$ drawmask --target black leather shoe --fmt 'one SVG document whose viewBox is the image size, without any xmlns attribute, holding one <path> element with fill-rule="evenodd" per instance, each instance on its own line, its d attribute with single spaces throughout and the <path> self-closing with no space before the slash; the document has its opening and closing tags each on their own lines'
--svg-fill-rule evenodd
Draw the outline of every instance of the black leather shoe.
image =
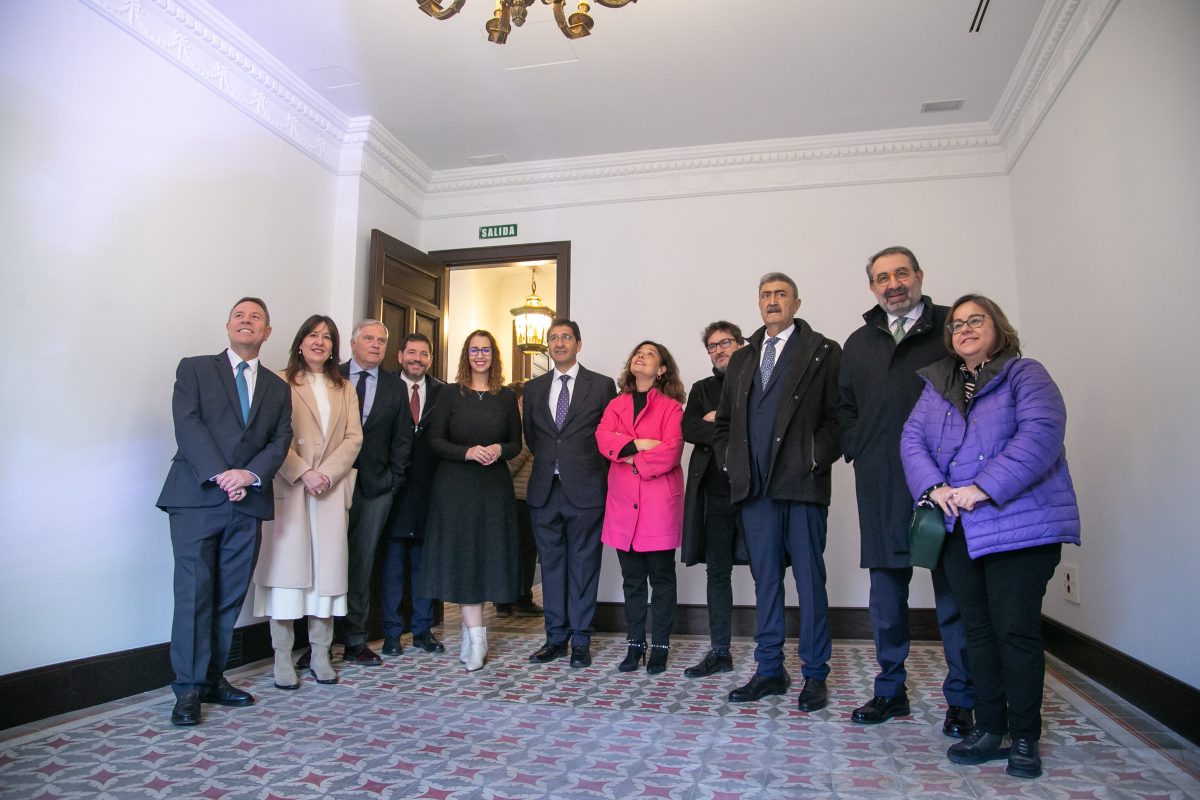
<svg viewBox="0 0 1200 800">
<path fill-rule="evenodd" d="M 389 656 L 397 656 L 403 654 L 403 648 L 400 636 L 390 636 L 384 638 L 384 643 L 381 651 L 382 655 Z"/>
<path fill-rule="evenodd" d="M 689 678 L 697 678 L 706 677 L 718 673 L 732 672 L 733 668 L 730 651 L 713 649 L 708 652 L 700 663 L 686 669 L 683 674 Z"/>
<path fill-rule="evenodd" d="M 861 724 L 879 724 L 897 716 L 906 716 L 911 713 L 908 699 L 906 694 L 900 694 L 892 697 L 875 696 L 865 704 L 852 712 L 851 718 L 853 722 Z"/>
<path fill-rule="evenodd" d="M 646 666 L 646 672 L 651 675 L 660 674 L 666 670 L 667 660 L 669 652 L 669 645 L 652 645 L 650 651 Z"/>
<path fill-rule="evenodd" d="M 219 680 L 217 688 L 207 688 L 200 693 L 200 701 L 208 703 L 233 707 L 242 707 L 254 704 L 255 700 L 250 693 L 235 688 L 223 677 Z"/>
<path fill-rule="evenodd" d="M 301 669 L 302 670 L 308 668 L 310 664 L 311 648 L 305 649 L 297 660 L 295 665 L 297 669 Z"/>
<path fill-rule="evenodd" d="M 1011 748 L 1003 746 L 1005 735 L 985 732 L 977 728 L 962 741 L 951 745 L 947 752 L 947 756 L 951 762 L 966 765 L 977 765 L 989 761 L 1007 759 Z"/>
<path fill-rule="evenodd" d="M 413 646 L 429 653 L 440 653 L 445 652 L 445 648 L 442 642 L 430 631 L 427 631 L 413 635 Z"/>
<path fill-rule="evenodd" d="M 1008 764 L 1005 770 L 1007 774 L 1017 777 L 1028 778 L 1038 778 L 1042 773 L 1041 762 L 1037 740 L 1026 738 L 1017 738 L 1012 740 L 1011 747 L 1008 757 Z"/>
<path fill-rule="evenodd" d="M 538 605 L 531 599 L 519 600 L 514 607 L 514 612 L 517 617 L 537 617 L 544 616 L 544 609 Z"/>
<path fill-rule="evenodd" d="M 627 652 L 625 657 L 617 668 L 619 672 L 629 672 L 636 671 L 639 667 L 646 653 L 646 641 L 627 641 Z"/>
<path fill-rule="evenodd" d="M 797 705 L 799 711 L 806 712 L 812 712 L 822 709 L 828 705 L 826 680 L 805 678 L 799 697 Z"/>
<path fill-rule="evenodd" d="M 950 737 L 962 739 L 969 735 L 974 729 L 974 720 L 973 709 L 956 706 L 950 706 L 947 711 L 942 729 L 943 734 Z"/>
<path fill-rule="evenodd" d="M 590 652 L 590 646 L 584 645 L 582 646 L 575 646 L 571 648 L 571 653 L 569 666 L 573 668 L 584 668 L 592 666 L 592 658 Z"/>
<path fill-rule="evenodd" d="M 567 643 L 555 644 L 548 642 L 527 658 L 530 663 L 546 663 L 562 657 L 568 653 Z"/>
<path fill-rule="evenodd" d="M 513 604 L 509 603 L 494 603 L 495 611 L 495 615 L 499 618 L 511 618 L 513 615 Z"/>
<path fill-rule="evenodd" d="M 375 666 L 383 664 L 382 658 L 365 644 L 357 645 L 346 645 L 343 653 L 342 660 L 345 663 L 361 666 Z"/>
<path fill-rule="evenodd" d="M 173 724 L 179 726 L 187 726 L 196 725 L 201 722 L 201 707 L 200 692 L 193 690 L 179 695 L 169 718 Z"/>
<path fill-rule="evenodd" d="M 747 684 L 730 692 L 728 698 L 729 702 L 746 702 L 757 701 L 769 695 L 782 695 L 786 693 L 791 684 L 790 675 L 785 671 L 779 675 L 773 676 L 754 675 Z"/>
</svg>

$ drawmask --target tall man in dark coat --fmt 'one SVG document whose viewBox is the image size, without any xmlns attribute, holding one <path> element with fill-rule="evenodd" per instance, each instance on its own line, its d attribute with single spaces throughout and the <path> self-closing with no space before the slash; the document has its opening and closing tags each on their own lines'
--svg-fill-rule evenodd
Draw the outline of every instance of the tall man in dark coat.
<svg viewBox="0 0 1200 800">
<path fill-rule="evenodd" d="M 174 565 L 174 610 L 170 651 L 175 677 L 172 686 L 177 698 L 170 720 L 177 725 L 199 724 L 202 702 L 242 707 L 255 702 L 250 693 L 232 687 L 222 674 L 228 657 L 234 626 L 243 604 L 259 550 L 262 520 L 274 519 L 272 480 L 284 459 L 292 437 L 290 390 L 283 380 L 259 364 L 258 354 L 271 332 L 267 308 L 261 299 L 246 297 L 235 303 L 226 324 L 230 348 L 216 355 L 185 358 L 178 365 L 171 405 L 178 448 L 156 506 L 169 513 Z"/>
<path fill-rule="evenodd" d="M 597 448 L 595 433 L 606 405 L 617 395 L 613 380 L 583 367 L 576 359 L 583 345 L 578 325 L 572 320 L 555 319 L 548 330 L 549 353 L 554 369 L 525 383 L 523 424 L 525 441 L 534 458 L 526 494 L 541 566 L 546 635 L 546 643 L 528 658 L 533 663 L 545 663 L 564 656 L 570 646 L 570 667 L 588 667 L 591 663 L 590 645 L 602 557 L 601 532 L 606 501 L 608 464 Z"/>
<path fill-rule="evenodd" d="M 444 653 L 444 646 L 431 631 L 434 620 L 433 599 L 415 595 L 423 559 L 423 546 L 433 479 L 438 460 L 424 434 L 441 390 L 445 384 L 428 374 L 432 361 L 433 343 L 422 333 L 412 333 L 406 337 L 398 354 L 407 408 L 401 412 L 402 422 L 411 426 L 413 437 L 410 464 L 404 485 L 397 492 L 388 524 L 389 533 L 381 575 L 383 650 L 384 655 L 399 655 L 402 651 L 401 636 L 407 628 L 413 632 L 413 647 L 432 653 Z M 411 599 L 411 620 L 406 624 L 401 608 L 406 592 Z"/>
<path fill-rule="evenodd" d="M 948 309 L 922 297 L 923 273 L 914 254 L 905 247 L 889 247 L 870 257 L 866 274 L 878 304 L 863 314 L 865 324 L 847 338 L 841 370 L 839 415 L 845 459 L 854 465 L 861 537 L 860 566 L 870 571 L 870 615 L 880 670 L 874 682 L 874 697 L 852 713 L 852 720 L 866 725 L 911 713 L 906 692 L 905 660 L 909 652 L 908 597 L 912 571 L 906 536 L 913 505 L 900 460 L 899 443 L 902 428 L 924 386 L 915 371 L 946 356 L 943 335 Z M 973 691 L 965 664 L 966 642 L 961 620 L 941 563 L 932 572 L 937 617 L 948 669 L 942 690 L 949 707 L 942 730 L 948 736 L 964 737 L 973 729 Z"/>
<path fill-rule="evenodd" d="M 697 382 L 691 387 L 682 420 L 683 439 L 693 445 L 687 473 L 681 559 L 686 566 L 706 563 L 708 617 L 710 634 L 710 649 L 701 662 L 685 669 L 685 677 L 696 678 L 733 670 L 730 650 L 732 603 L 732 566 L 749 563 L 739 513 L 730 503 L 728 479 L 713 456 L 715 418 L 727 367 L 732 355 L 746 343 L 738 325 L 722 320 L 708 324 L 701 337 L 713 366 L 712 375 Z"/>
<path fill-rule="evenodd" d="M 367 621 L 370 607 L 371 577 L 375 566 L 377 546 L 392 505 L 395 493 L 403 484 L 411 452 L 414 428 L 410 415 L 406 386 L 396 374 L 380 368 L 386 352 L 389 331 L 379 320 L 364 319 L 355 326 L 350 343 L 352 358 L 339 368 L 356 388 L 362 420 L 363 444 L 356 461 L 357 477 L 348 519 L 348 574 L 347 615 L 340 620 L 341 638 L 345 646 L 343 661 L 363 665 L 380 664 L 382 659 L 368 647 Z"/>
<path fill-rule="evenodd" d="M 799 652 L 805 681 L 797 701 L 799 710 L 810 713 L 827 705 L 827 679 L 831 654 L 824 554 L 831 489 L 831 465 L 842 455 L 837 421 L 838 373 L 841 351 L 837 343 L 814 331 L 805 321 L 794 317 L 801 303 L 795 282 L 785 274 L 772 272 L 759 279 L 758 305 L 764 324 L 730 360 L 715 421 L 714 453 L 729 477 L 732 503 L 740 504 L 756 594 L 756 673 L 747 684 L 729 693 L 731 702 L 755 701 L 772 694 L 785 694 L 791 681 L 783 666 L 784 618 L 783 576 L 789 558 L 799 598 L 800 629 Z"/>
</svg>

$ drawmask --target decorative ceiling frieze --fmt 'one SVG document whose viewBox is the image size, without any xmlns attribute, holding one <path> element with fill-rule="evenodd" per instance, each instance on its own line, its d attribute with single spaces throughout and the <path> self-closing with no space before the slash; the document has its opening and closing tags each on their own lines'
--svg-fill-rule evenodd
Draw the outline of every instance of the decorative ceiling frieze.
<svg viewBox="0 0 1200 800">
<path fill-rule="evenodd" d="M 1120 0 L 1050 0 L 990 122 L 617 154 L 573 159 L 434 171 L 371 117 L 348 118 L 202 0 L 80 0 L 335 174 L 360 176 L 419 218 L 432 219 L 483 213 L 722 194 L 776 191 L 855 184 L 1006 175 Z"/>
</svg>

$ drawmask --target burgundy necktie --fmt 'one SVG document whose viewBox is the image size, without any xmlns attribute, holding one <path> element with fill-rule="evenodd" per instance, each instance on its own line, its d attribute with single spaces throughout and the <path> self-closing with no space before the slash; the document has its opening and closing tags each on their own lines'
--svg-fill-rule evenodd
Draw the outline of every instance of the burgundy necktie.
<svg viewBox="0 0 1200 800">
<path fill-rule="evenodd" d="M 412 387 L 412 393 L 409 404 L 414 426 L 419 425 L 420 415 L 420 407 L 419 386 L 415 384 Z"/>
</svg>

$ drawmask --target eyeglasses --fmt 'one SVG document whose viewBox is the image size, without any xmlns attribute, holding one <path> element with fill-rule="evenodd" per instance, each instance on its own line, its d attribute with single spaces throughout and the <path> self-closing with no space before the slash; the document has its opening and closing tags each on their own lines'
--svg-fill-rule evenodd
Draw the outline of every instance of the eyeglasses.
<svg viewBox="0 0 1200 800">
<path fill-rule="evenodd" d="M 946 326 L 947 330 L 953 335 L 960 333 L 964 328 L 977 329 L 981 327 L 988 315 L 984 314 L 975 314 L 968 317 L 964 320 L 954 320 Z"/>
<path fill-rule="evenodd" d="M 706 349 L 709 354 L 714 353 L 719 349 L 724 350 L 728 349 L 735 343 L 735 339 L 727 337 L 716 342 L 706 344 Z"/>
<path fill-rule="evenodd" d="M 470 347 L 468 350 L 469 355 L 474 356 L 481 355 L 486 356 L 490 356 L 494 349 L 490 347 Z"/>
<path fill-rule="evenodd" d="M 548 338 L 548 342 L 553 343 L 559 343 L 559 342 L 567 344 L 574 340 L 574 335 L 571 333 L 561 333 L 559 334 L 551 334 Z"/>
<path fill-rule="evenodd" d="M 882 287 L 887 285 L 893 276 L 898 281 L 902 283 L 910 278 L 915 274 L 913 270 L 907 267 L 902 267 L 891 273 L 884 272 L 877 274 L 870 279 L 874 285 Z"/>
</svg>

